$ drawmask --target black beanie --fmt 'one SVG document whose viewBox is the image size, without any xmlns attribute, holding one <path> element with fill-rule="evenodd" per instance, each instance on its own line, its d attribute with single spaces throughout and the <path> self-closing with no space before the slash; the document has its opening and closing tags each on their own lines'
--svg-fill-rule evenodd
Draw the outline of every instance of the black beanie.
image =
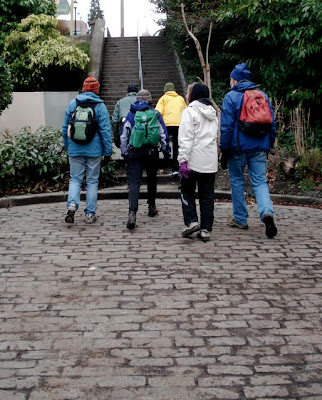
<svg viewBox="0 0 322 400">
<path fill-rule="evenodd" d="M 137 93 L 138 91 L 138 85 L 137 85 L 133 83 L 131 84 L 129 84 L 128 87 L 127 92 L 129 93 L 133 92 Z"/>
<path fill-rule="evenodd" d="M 206 104 L 211 104 L 209 100 L 209 90 L 207 86 L 201 83 L 195 83 L 192 88 L 192 90 L 190 94 L 189 102 L 191 103 L 193 101 L 198 100 Z"/>
</svg>

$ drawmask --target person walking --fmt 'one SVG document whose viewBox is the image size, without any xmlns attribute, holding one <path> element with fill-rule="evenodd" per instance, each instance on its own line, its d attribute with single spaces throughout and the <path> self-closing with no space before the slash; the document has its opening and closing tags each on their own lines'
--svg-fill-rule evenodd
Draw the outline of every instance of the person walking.
<svg viewBox="0 0 322 400">
<path fill-rule="evenodd" d="M 273 238 L 277 233 L 277 229 L 274 222 L 274 211 L 270 196 L 266 175 L 268 154 L 269 150 L 274 146 L 275 136 L 275 129 L 274 114 L 269 100 L 267 94 L 259 90 L 256 84 L 250 81 L 251 72 L 245 62 L 236 66 L 230 75 L 230 85 L 231 89 L 225 97 L 222 104 L 221 117 L 221 134 L 220 147 L 222 152 L 221 159 L 222 168 L 226 169 L 228 164 L 231 186 L 233 209 L 233 216 L 228 219 L 227 224 L 231 227 L 241 229 L 248 229 L 248 224 L 247 220 L 248 216 L 244 195 L 245 181 L 244 172 L 247 164 L 249 177 L 254 192 L 261 221 L 265 224 L 267 238 Z M 241 122 L 240 117 L 243 106 L 247 105 L 244 99 L 245 93 L 258 96 L 264 100 L 263 107 L 267 107 L 271 123 L 264 126 L 266 128 L 249 134 Z M 259 107 L 255 104 L 255 110 Z"/>
<path fill-rule="evenodd" d="M 108 163 L 112 154 L 112 141 L 109 114 L 104 102 L 99 96 L 99 89 L 100 85 L 98 81 L 95 77 L 90 76 L 84 80 L 82 88 L 82 93 L 70 102 L 66 109 L 62 129 L 63 142 L 69 158 L 70 174 L 67 205 L 67 214 L 64 220 L 68 223 L 74 223 L 75 212 L 79 209 L 81 187 L 84 175 L 86 170 L 86 193 L 85 222 L 92 225 L 97 219 L 96 212 L 98 189 L 98 182 L 102 157 L 104 155 L 104 163 Z M 87 115 L 91 115 L 90 120 L 85 120 Z M 88 132 L 92 132 L 91 136 L 87 137 Z"/>
<path fill-rule="evenodd" d="M 147 191 L 148 217 L 155 217 L 158 213 L 155 202 L 157 189 L 157 172 L 159 156 L 159 152 L 158 145 L 161 144 L 161 150 L 167 159 L 170 155 L 169 140 L 166 127 L 162 118 L 159 112 L 151 107 L 152 99 L 150 92 L 144 89 L 137 92 L 137 101 L 132 105 L 130 110 L 124 123 L 121 135 L 121 155 L 128 164 L 127 171 L 127 177 L 129 185 L 129 211 L 127 224 L 127 228 L 131 230 L 136 227 L 136 214 L 138 210 L 139 193 L 143 171 L 145 168 L 147 176 Z"/>
<path fill-rule="evenodd" d="M 187 99 L 189 103 L 188 107 L 183 111 L 179 128 L 179 133 L 178 137 L 179 149 L 178 161 L 180 165 L 181 179 L 180 183 L 181 198 L 183 217 L 186 227 L 182 232 L 182 237 L 190 237 L 194 232 L 198 232 L 197 237 L 204 242 L 209 241 L 214 219 L 214 193 L 215 175 L 218 169 L 218 119 L 215 111 L 209 99 L 209 90 L 206 85 L 199 83 L 192 83 L 188 88 Z M 195 191 L 198 184 L 198 189 L 200 212 L 200 223 L 199 225 L 196 204 Z"/>
<path fill-rule="evenodd" d="M 183 97 L 179 95 L 176 91 L 175 86 L 172 82 L 167 82 L 164 87 L 164 95 L 159 99 L 157 103 L 156 108 L 161 114 L 168 131 L 168 135 L 172 137 L 173 149 L 172 147 L 173 158 L 171 172 L 172 176 L 178 176 L 179 165 L 177 160 L 178 154 L 178 131 L 182 112 L 187 106 L 185 101 Z"/>
<path fill-rule="evenodd" d="M 113 133 L 114 143 L 116 147 L 120 148 L 120 134 L 122 130 L 122 126 L 130 109 L 131 106 L 137 99 L 136 95 L 138 91 L 138 85 L 133 83 L 128 85 L 127 92 L 126 96 L 117 101 L 112 116 L 112 127 Z"/>
</svg>

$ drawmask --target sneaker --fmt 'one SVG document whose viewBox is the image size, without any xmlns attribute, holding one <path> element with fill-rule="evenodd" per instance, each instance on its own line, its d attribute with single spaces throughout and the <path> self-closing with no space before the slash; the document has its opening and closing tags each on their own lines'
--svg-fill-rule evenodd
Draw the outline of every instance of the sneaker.
<svg viewBox="0 0 322 400">
<path fill-rule="evenodd" d="M 268 238 L 272 238 L 277 235 L 277 229 L 274 222 L 273 216 L 270 214 L 265 214 L 263 217 L 263 221 L 266 227 L 266 235 Z"/>
<path fill-rule="evenodd" d="M 248 224 L 243 224 L 236 222 L 237 221 L 233 218 L 235 217 L 230 217 L 227 222 L 227 225 L 234 228 L 243 229 L 248 229 Z"/>
<path fill-rule="evenodd" d="M 74 223 L 74 217 L 76 210 L 76 205 L 77 204 L 73 203 L 68 207 L 67 212 L 67 214 L 65 218 L 65 222 L 68 223 Z"/>
<path fill-rule="evenodd" d="M 85 222 L 88 224 L 92 224 L 97 221 L 97 218 L 95 214 L 85 214 Z"/>
<path fill-rule="evenodd" d="M 174 177 L 179 175 L 178 171 L 171 171 L 170 175 Z"/>
<path fill-rule="evenodd" d="M 182 232 L 182 237 L 188 237 L 194 233 L 200 230 L 200 227 L 198 222 L 191 222 Z"/>
<path fill-rule="evenodd" d="M 136 216 L 135 212 L 131 211 L 132 212 L 129 212 L 127 225 L 127 229 L 131 230 L 135 228 L 136 224 Z"/>
<path fill-rule="evenodd" d="M 210 240 L 210 235 L 209 231 L 205 229 L 202 229 L 198 232 L 197 237 L 204 242 L 206 242 Z"/>
<path fill-rule="evenodd" d="M 148 209 L 148 215 L 149 217 L 153 217 L 157 215 L 158 213 L 158 209 L 154 206 L 155 207 L 151 206 Z"/>
</svg>

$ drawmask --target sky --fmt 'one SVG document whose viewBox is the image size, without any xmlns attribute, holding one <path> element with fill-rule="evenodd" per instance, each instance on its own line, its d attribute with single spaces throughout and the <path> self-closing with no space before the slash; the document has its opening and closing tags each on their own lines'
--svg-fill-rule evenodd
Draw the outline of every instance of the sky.
<svg viewBox="0 0 322 400">
<path fill-rule="evenodd" d="M 161 28 L 155 21 L 161 18 L 161 15 L 155 12 L 155 6 L 147 0 L 124 0 L 124 36 L 137 36 L 138 30 L 140 35 L 147 32 L 152 35 Z M 111 36 L 120 36 L 121 29 L 120 16 L 121 0 L 100 0 L 100 7 L 104 14 L 106 25 L 110 32 Z M 77 0 L 76 11 L 78 20 L 80 18 L 87 23 L 91 0 Z"/>
</svg>

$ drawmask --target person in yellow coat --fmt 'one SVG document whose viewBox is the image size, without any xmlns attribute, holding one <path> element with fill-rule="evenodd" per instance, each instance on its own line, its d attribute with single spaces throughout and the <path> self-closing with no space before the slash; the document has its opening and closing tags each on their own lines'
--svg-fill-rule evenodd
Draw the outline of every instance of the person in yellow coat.
<svg viewBox="0 0 322 400">
<path fill-rule="evenodd" d="M 168 135 L 172 137 L 172 141 L 173 147 L 172 151 L 173 157 L 173 161 L 171 171 L 171 176 L 178 176 L 179 165 L 177 160 L 178 154 L 178 131 L 180 123 L 182 111 L 187 107 L 186 103 L 183 97 L 179 95 L 176 91 L 175 86 L 172 82 L 167 82 L 164 87 L 164 95 L 159 99 L 155 108 L 161 113 L 163 119 L 168 131 Z"/>
</svg>

